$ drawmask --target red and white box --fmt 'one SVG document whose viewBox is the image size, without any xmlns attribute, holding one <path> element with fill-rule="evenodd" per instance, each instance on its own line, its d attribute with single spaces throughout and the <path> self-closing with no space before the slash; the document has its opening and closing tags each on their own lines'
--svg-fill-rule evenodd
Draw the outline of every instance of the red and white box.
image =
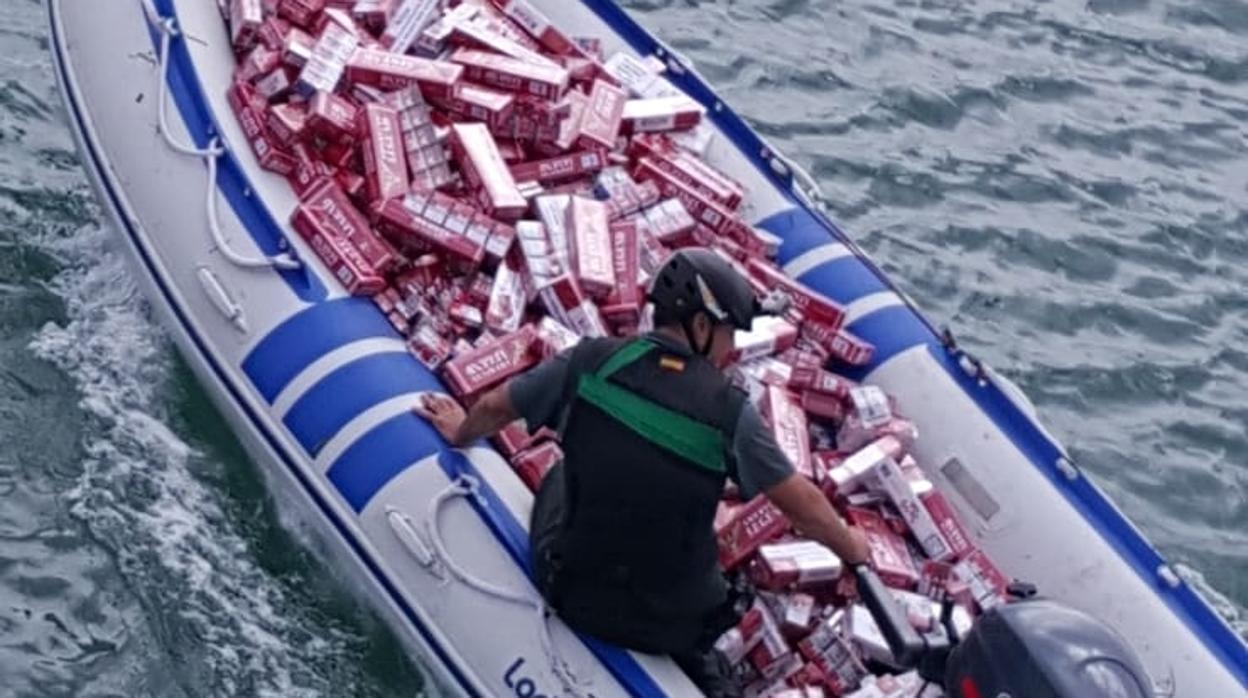
<svg viewBox="0 0 1248 698">
<path fill-rule="evenodd" d="M 751 578 L 761 587 L 775 591 L 794 586 L 804 588 L 837 581 L 845 568 L 840 558 L 822 544 L 808 540 L 798 540 L 762 545 L 758 551 L 758 559 L 751 571 Z"/>
<path fill-rule="evenodd" d="M 539 359 L 534 348 L 537 334 L 531 325 L 526 327 L 453 358 L 444 365 L 442 372 L 452 390 L 461 398 L 472 397 L 534 366 Z"/>
<path fill-rule="evenodd" d="M 280 54 L 283 48 L 286 37 L 291 30 L 291 24 L 285 20 L 275 16 L 268 16 L 260 26 L 257 36 L 260 43 L 267 48 Z"/>
<path fill-rule="evenodd" d="M 558 444 L 553 441 L 549 441 L 524 451 L 511 459 L 512 468 L 525 484 L 531 492 L 536 492 L 540 486 L 542 480 L 549 471 L 563 459 L 563 453 Z"/>
<path fill-rule="evenodd" d="M 501 454 L 508 458 L 514 457 L 530 445 L 533 438 L 527 430 L 525 420 L 519 419 L 508 425 L 491 437 L 491 442 Z"/>
<path fill-rule="evenodd" d="M 862 426 L 859 416 L 855 412 L 850 412 L 838 430 L 837 441 L 839 447 L 849 450 L 856 449 L 869 442 L 885 436 L 895 437 L 901 443 L 904 450 L 909 450 L 917 439 L 918 435 L 917 427 L 908 420 L 897 417 L 892 418 L 882 424 L 869 428 Z"/>
<path fill-rule="evenodd" d="M 569 78 L 567 70 L 552 63 L 546 64 L 531 63 L 510 57 L 478 50 L 460 48 L 451 54 L 450 60 L 464 67 L 465 77 L 469 80 L 503 90 L 528 94 L 552 100 L 558 100 L 568 88 Z"/>
<path fill-rule="evenodd" d="M 270 73 L 281 65 L 281 53 L 262 44 L 257 44 L 237 66 L 234 75 L 235 81 L 245 81 L 254 83 L 260 78 Z"/>
<path fill-rule="evenodd" d="M 346 64 L 346 75 L 348 80 L 353 83 L 373 86 L 385 90 L 396 90 L 416 85 L 427 98 L 453 97 L 464 75 L 463 68 L 455 64 L 408 55 L 395 54 L 383 49 L 359 48 L 352 55 Z"/>
<path fill-rule="evenodd" d="M 639 250 L 637 226 L 630 222 L 617 222 L 610 225 L 612 256 L 612 261 L 615 277 L 615 287 L 609 298 L 610 306 L 604 306 L 603 311 L 614 322 L 635 325 L 640 319 L 640 313 L 643 297 L 638 281 L 640 268 Z"/>
<path fill-rule="evenodd" d="M 769 421 L 777 445 L 798 472 L 809 479 L 814 480 L 815 473 L 811 456 L 807 419 L 805 413 L 794 395 L 782 386 L 770 385 L 766 390 L 762 407 L 763 416 Z"/>
<path fill-rule="evenodd" d="M 289 28 L 285 34 L 280 49 L 279 47 L 282 65 L 301 70 L 305 67 L 311 59 L 317 43 L 315 38 L 298 28 Z"/>
<path fill-rule="evenodd" d="M 798 638 L 805 637 L 811 630 L 812 624 L 817 618 L 816 614 L 817 606 L 816 599 L 810 594 L 801 592 L 782 594 L 775 614 L 782 631 L 790 638 Z"/>
<path fill-rule="evenodd" d="M 572 266 L 583 289 L 592 296 L 604 299 L 615 290 L 616 278 L 613 263 L 611 231 L 605 204 L 599 201 L 573 196 L 567 212 L 567 228 L 569 237 Z"/>
<path fill-rule="evenodd" d="M 403 0 L 393 13 L 380 38 L 381 44 L 390 51 L 399 54 L 406 54 L 422 31 L 434 22 L 440 9 L 440 0 Z"/>
<path fill-rule="evenodd" d="M 313 217 L 331 234 L 345 238 L 359 251 L 371 268 L 383 275 L 390 271 L 398 260 L 397 252 L 383 239 L 374 233 L 367 220 L 354 206 L 347 195 L 333 180 L 324 179 L 304 193 L 299 210 Z"/>
<path fill-rule="evenodd" d="M 375 210 L 376 219 L 379 230 L 398 244 L 407 246 L 420 251 L 440 251 L 473 268 L 481 264 L 484 258 L 484 248 L 464 236 L 456 235 L 437 225 L 431 223 L 408 209 L 400 199 L 392 199 L 379 205 Z"/>
<path fill-rule="evenodd" d="M 359 24 L 363 26 L 373 33 L 382 32 L 391 20 L 400 0 L 338 0 L 350 9 L 352 18 Z"/>
<path fill-rule="evenodd" d="M 358 45 L 358 38 L 352 31 L 338 23 L 333 21 L 326 23 L 301 69 L 294 89 L 306 98 L 319 91 L 333 92 L 342 78 L 348 62 Z"/>
<path fill-rule="evenodd" d="M 714 646 L 733 665 L 737 664 L 744 660 L 748 653 L 761 641 L 764 624 L 764 612 L 760 606 L 755 605 L 746 612 L 736 626 L 727 631 L 717 639 Z"/>
<path fill-rule="evenodd" d="M 451 147 L 456 160 L 466 180 L 476 191 L 478 201 L 488 213 L 502 220 L 515 220 L 524 214 L 528 207 L 528 202 L 521 194 L 487 127 L 482 123 L 468 124 L 452 124 L 451 129 Z"/>
<path fill-rule="evenodd" d="M 543 359 L 548 358 L 561 352 L 572 348 L 581 341 L 581 337 L 560 322 L 549 316 L 545 316 L 537 323 L 537 328 Z"/>
<path fill-rule="evenodd" d="M 937 524 L 912 487 L 910 480 L 904 475 L 896 462 L 890 459 L 882 462 L 876 470 L 877 481 L 900 513 L 909 529 L 924 551 L 930 558 L 940 561 L 952 559 L 953 551 Z M 931 490 L 931 483 L 927 482 L 927 490 Z"/>
<path fill-rule="evenodd" d="M 727 235 L 736 221 L 733 213 L 685 184 L 668 172 L 664 171 L 657 166 L 655 158 L 643 157 L 638 162 L 632 174 L 640 181 L 652 181 L 657 185 L 662 196 L 677 198 L 695 220 L 717 234 Z"/>
<path fill-rule="evenodd" d="M 556 183 L 590 175 L 603 169 L 607 163 L 607 152 L 600 149 L 591 149 L 568 154 L 542 160 L 523 162 L 512 165 L 510 170 L 516 182 L 534 181 L 544 183 Z"/>
<path fill-rule="evenodd" d="M 550 279 L 538 289 L 538 294 L 550 314 L 556 319 L 583 337 L 598 337 L 607 336 L 607 330 L 598 308 L 591 299 L 587 297 L 574 276 L 566 273 Z"/>
<path fill-rule="evenodd" d="M 744 190 L 741 185 L 698 159 L 678 150 L 669 150 L 666 156 L 651 158 L 654 165 L 694 191 L 731 211 L 735 211 L 744 197 Z"/>
<path fill-rule="evenodd" d="M 812 416 L 835 423 L 840 423 L 845 418 L 846 408 L 843 401 L 831 395 L 810 390 L 804 390 L 801 394 L 800 403 L 802 408 Z"/>
<path fill-rule="evenodd" d="M 308 28 L 312 25 L 313 21 L 326 7 L 326 0 L 276 0 L 276 9 L 279 16 L 303 28 Z M 267 0 L 268 4 L 272 5 L 271 0 Z"/>
<path fill-rule="evenodd" d="M 296 212 L 293 226 L 300 235 L 309 245 L 334 276 L 351 295 L 374 295 L 385 289 L 386 283 L 382 275 L 367 262 L 358 249 L 345 238 L 334 234 L 316 217 L 309 214 L 300 207 Z"/>
<path fill-rule="evenodd" d="M 813 321 L 830 326 L 834 332 L 840 328 L 844 321 L 845 313 L 843 306 L 820 293 L 792 279 L 768 262 L 760 259 L 751 259 L 747 266 L 749 274 L 770 290 L 779 291 L 788 296 L 794 309 L 801 314 L 806 321 Z"/>
<path fill-rule="evenodd" d="M 929 482 L 925 486 L 921 483 L 912 483 L 911 487 L 915 489 L 917 496 L 948 544 L 955 559 L 961 559 L 974 551 L 975 547 L 957 515 L 944 495 Z"/>
<path fill-rule="evenodd" d="M 622 126 L 624 133 L 662 132 L 695 128 L 701 121 L 704 113 L 703 107 L 684 95 L 678 95 L 643 99 L 633 99 L 627 101 L 622 113 Z"/>
<path fill-rule="evenodd" d="M 589 100 L 588 96 L 576 90 L 570 90 L 562 100 L 568 105 L 569 114 L 560 125 L 555 139 L 552 144 L 556 152 L 563 152 L 572 148 L 579 135 L 579 126 L 585 110 L 588 105 Z"/>
<path fill-rule="evenodd" d="M 256 92 L 267 101 L 271 103 L 278 102 L 286 99 L 293 85 L 290 75 L 283 66 L 275 69 L 255 82 Z"/>
<path fill-rule="evenodd" d="M 452 343 L 439 333 L 430 322 L 420 322 L 412 329 L 407 343 L 408 349 L 427 369 L 434 370 L 443 364 L 450 356 L 452 349 Z"/>
<path fill-rule="evenodd" d="M 663 67 L 662 62 L 642 60 L 622 51 L 609 57 L 603 65 L 603 70 L 632 94 L 639 98 L 653 98 L 683 95 L 680 91 L 669 83 L 662 75 Z"/>
<path fill-rule="evenodd" d="M 307 126 L 310 133 L 321 138 L 326 142 L 348 145 L 354 142 L 357 137 L 358 117 L 359 109 L 349 100 L 329 92 L 318 92 L 310 99 Z"/>
<path fill-rule="evenodd" d="M 791 649 L 778 624 L 765 604 L 760 601 L 756 601 L 754 607 L 760 610 L 763 620 L 759 641 L 751 651 L 746 654 L 750 663 L 764 678 L 774 679 L 777 672 L 776 663 L 791 653 Z"/>
<path fill-rule="evenodd" d="M 502 261 L 511 249 L 516 238 L 515 228 L 504 223 L 496 223 L 492 226 L 489 236 L 484 244 L 487 262 L 492 266 L 496 265 Z"/>
<path fill-rule="evenodd" d="M 864 366 L 870 363 L 874 355 L 875 348 L 873 344 L 862 339 L 847 330 L 841 330 L 832 341 L 828 347 L 831 356 L 851 366 Z"/>
<path fill-rule="evenodd" d="M 749 331 L 737 330 L 734 339 L 735 348 L 732 359 L 737 362 L 743 362 L 780 353 L 792 347 L 797 339 L 798 329 L 780 317 L 772 316 L 762 316 L 754 319 L 752 327 Z"/>
<path fill-rule="evenodd" d="M 508 261 L 504 260 L 499 266 L 495 274 L 486 310 L 485 320 L 487 327 L 496 332 L 503 333 L 512 332 L 518 329 L 523 319 L 526 302 L 526 295 L 522 274 Z"/>
<path fill-rule="evenodd" d="M 480 17 L 458 19 L 451 23 L 451 33 L 448 39 L 454 45 L 468 47 L 506 56 L 530 63 L 543 64 L 553 64 L 555 63 L 536 51 L 500 32 Z"/>
<path fill-rule="evenodd" d="M 230 20 L 231 40 L 235 51 L 243 51 L 249 49 L 255 44 L 261 25 L 265 20 L 263 4 L 261 0 L 231 0 L 230 9 Z"/>
<path fill-rule="evenodd" d="M 435 104 L 445 110 L 465 118 L 483 122 L 492 130 L 499 130 L 512 119 L 515 107 L 515 95 L 471 84 L 462 84 L 453 96 L 434 99 Z"/>
<path fill-rule="evenodd" d="M 913 590 L 917 585 L 919 578 L 918 568 L 903 538 L 890 529 L 881 515 L 874 511 L 857 508 L 847 508 L 846 517 L 850 523 L 859 527 L 865 535 L 868 543 L 871 566 L 887 586 L 900 589 Z"/>
<path fill-rule="evenodd" d="M 755 553 L 759 547 L 783 534 L 790 526 L 789 522 L 775 505 L 762 495 L 758 495 L 736 511 L 731 517 L 715 529 L 719 548 L 719 561 L 724 570 L 730 570 Z"/>
<path fill-rule="evenodd" d="M 964 558 L 953 566 L 953 576 L 967 585 L 975 602 L 981 610 L 987 610 L 1008 601 L 1008 589 L 1010 581 L 997 567 L 993 561 L 980 549 L 975 549 Z"/>
<path fill-rule="evenodd" d="M 528 95 L 516 95 L 517 105 L 517 110 L 536 123 L 539 128 L 557 127 L 570 115 L 572 108 L 570 103 L 565 100 L 556 102 Z"/>
<path fill-rule="evenodd" d="M 845 620 L 846 631 L 854 645 L 862 654 L 866 658 L 888 666 L 896 666 L 895 660 L 884 636 L 870 611 L 864 605 L 854 604 L 847 609 Z"/>
<path fill-rule="evenodd" d="M 828 653 L 829 648 L 838 647 L 843 656 L 837 657 L 834 653 L 830 658 L 830 664 L 834 666 L 848 658 L 848 650 L 839 640 L 843 638 L 844 630 L 844 613 L 843 609 L 838 609 L 819 623 L 806 638 L 797 644 L 797 650 L 806 658 L 812 660 Z"/>
<path fill-rule="evenodd" d="M 604 80 L 597 80 L 590 92 L 587 104 L 581 116 L 578 131 L 577 143 L 584 148 L 597 148 L 614 149 L 619 135 L 627 95 L 624 90 Z"/>
<path fill-rule="evenodd" d="M 298 163 L 295 158 L 276 141 L 265 126 L 263 118 L 263 100 L 259 100 L 254 89 L 249 83 L 235 82 L 229 91 L 228 96 L 229 103 L 247 140 L 261 167 L 288 177 L 294 173 Z"/>
<path fill-rule="evenodd" d="M 682 240 L 695 229 L 697 223 L 678 199 L 669 199 L 658 204 L 645 209 L 641 214 L 650 232 L 657 240 L 666 244 L 673 244 Z"/>
<path fill-rule="evenodd" d="M 372 201 L 385 201 L 405 195 L 409 186 L 407 160 L 401 137 L 397 111 L 385 105 L 374 103 L 364 106 L 360 116 L 363 139 L 361 145 L 368 197 Z"/>
<path fill-rule="evenodd" d="M 283 146 L 288 148 L 292 147 L 303 138 L 305 132 L 307 120 L 307 109 L 301 105 L 288 103 L 270 105 L 266 115 L 265 123 L 271 135 Z"/>
<path fill-rule="evenodd" d="M 571 40 L 551 24 L 548 18 L 528 0 L 491 0 L 494 6 L 519 26 L 549 52 L 556 55 L 584 55 L 583 51 Z"/>
<path fill-rule="evenodd" d="M 873 477 L 879 466 L 886 461 L 899 459 L 903 453 L 902 443 L 892 436 L 885 436 L 860 449 L 833 467 L 827 469 L 824 485 L 825 491 L 832 495 L 847 495 L 852 493 L 863 485 L 869 478 Z"/>
<path fill-rule="evenodd" d="M 806 366 L 794 366 L 791 376 L 790 387 L 806 391 L 828 395 L 842 401 L 848 401 L 850 397 L 850 391 L 859 386 L 853 381 L 823 369 L 816 365 Z"/>
</svg>

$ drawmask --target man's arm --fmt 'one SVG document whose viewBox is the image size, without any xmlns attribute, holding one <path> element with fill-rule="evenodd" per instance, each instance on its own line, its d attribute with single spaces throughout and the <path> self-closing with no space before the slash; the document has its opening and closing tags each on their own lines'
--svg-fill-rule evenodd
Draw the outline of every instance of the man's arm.
<svg viewBox="0 0 1248 698">
<path fill-rule="evenodd" d="M 734 434 L 734 446 L 737 462 L 737 479 L 745 497 L 752 497 L 761 490 L 800 531 L 829 548 L 849 565 L 865 561 L 868 555 L 865 537 L 860 530 L 847 526 L 837 514 L 824 494 L 813 483 L 797 472 L 776 443 L 774 436 L 754 407 L 747 403 L 742 408 Z"/>
<path fill-rule="evenodd" d="M 864 534 L 859 530 L 848 526 L 835 511 L 826 497 L 814 484 L 798 473 L 794 473 L 787 478 L 763 491 L 767 498 L 779 508 L 800 532 L 830 549 L 848 565 L 863 563 L 868 560 L 869 550 Z"/>
<path fill-rule="evenodd" d="M 467 414 L 455 400 L 444 394 L 426 393 L 412 409 L 425 418 L 454 446 L 462 447 L 481 438 L 493 435 L 521 416 L 510 402 L 507 383 L 490 390 L 478 399 Z"/>
<path fill-rule="evenodd" d="M 444 394 L 426 393 L 413 407 L 413 411 L 425 418 L 453 445 L 460 447 L 481 438 L 493 435 L 517 419 L 524 418 L 530 430 L 535 431 L 554 422 L 563 405 L 563 395 L 568 379 L 571 350 L 565 350 L 528 371 L 485 393 L 466 415 L 455 400 Z"/>
</svg>

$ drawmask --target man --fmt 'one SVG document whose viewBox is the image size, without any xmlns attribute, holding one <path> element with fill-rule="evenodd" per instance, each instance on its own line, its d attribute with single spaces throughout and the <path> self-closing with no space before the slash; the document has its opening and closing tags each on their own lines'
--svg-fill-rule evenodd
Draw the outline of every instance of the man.
<svg viewBox="0 0 1248 698">
<path fill-rule="evenodd" d="M 727 262 L 708 250 L 689 249 L 676 252 L 657 274 L 648 293 L 655 310 L 655 331 L 638 339 L 589 339 L 483 396 L 466 416 L 455 401 L 443 395 L 427 395 L 416 408 L 454 445 L 464 445 L 493 434 L 522 416 L 532 431 L 543 425 L 559 429 L 565 460 L 545 477 L 535 502 L 530 531 L 536 581 L 544 596 L 572 628 L 633 650 L 671 654 L 709 696 L 739 695 L 711 644 L 732 623 L 726 582 L 718 566 L 712 523 L 727 478 L 736 482 L 745 498 L 762 491 L 803 534 L 827 546 L 848 564 L 862 563 L 868 555 L 864 536 L 842 522 L 820 490 L 794 470 L 755 409 L 723 373 L 734 346 L 734 330 L 748 329 L 760 307 L 749 284 Z"/>
</svg>

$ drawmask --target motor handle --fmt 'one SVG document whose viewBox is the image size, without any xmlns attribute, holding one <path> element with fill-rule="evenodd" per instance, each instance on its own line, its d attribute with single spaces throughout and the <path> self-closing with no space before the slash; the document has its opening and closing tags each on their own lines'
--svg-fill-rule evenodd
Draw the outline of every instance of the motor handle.
<svg viewBox="0 0 1248 698">
<path fill-rule="evenodd" d="M 853 567 L 859 594 L 878 626 L 893 655 L 895 662 L 905 668 L 912 668 L 918 665 L 927 650 L 926 641 L 911 624 L 906 613 L 873 570 L 863 563 Z"/>
</svg>

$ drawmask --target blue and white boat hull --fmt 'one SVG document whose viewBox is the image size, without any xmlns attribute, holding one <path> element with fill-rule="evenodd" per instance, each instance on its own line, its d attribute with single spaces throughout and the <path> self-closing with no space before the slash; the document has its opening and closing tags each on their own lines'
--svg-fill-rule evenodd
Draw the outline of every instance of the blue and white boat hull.
<svg viewBox="0 0 1248 698">
<path fill-rule="evenodd" d="M 448 486 L 468 476 L 480 483 L 479 496 L 446 501 L 438 521 L 442 542 L 460 567 L 516 594 L 536 599 L 527 571 L 527 523 L 532 497 L 502 459 L 486 446 L 452 453 L 409 408 L 418 392 L 441 388 L 436 378 L 408 356 L 401 339 L 368 300 L 349 298 L 285 222 L 296 201 L 285 180 L 259 168 L 224 98 L 234 64 L 224 25 L 213 0 L 153 0 L 152 9 L 182 32 L 170 41 L 167 79 L 169 136 L 202 149 L 218 136 L 227 149 L 210 184 L 204 160 L 173 151 L 157 128 L 161 25 L 149 21 L 142 0 L 49 0 L 51 43 L 69 117 L 88 174 L 133 258 L 138 279 L 189 363 L 282 500 L 315 526 L 322 554 L 368 598 L 444 689 L 474 695 L 555 695 L 562 687 L 543 644 L 544 624 L 532 607 L 483 593 L 431 563 L 430 508 Z M 705 104 L 718 132 L 707 158 L 742 181 L 751 193 L 747 209 L 759 225 L 784 239 L 780 257 L 787 272 L 849 307 L 851 331 L 876 345 L 877 357 L 860 375 L 890 390 L 922 432 L 915 455 L 958 510 L 978 543 L 1011 574 L 1037 583 L 1046 594 L 1098 614 L 1132 642 L 1157 679 L 1172 683 L 1178 697 L 1248 695 L 1248 648 L 1049 438 L 1020 394 L 993 373 L 977 374 L 961 354 L 942 345 L 935 332 L 842 232 L 808 205 L 787 165 L 687 67 L 608 1 L 537 0 L 569 34 L 602 37 L 608 51 L 625 50 L 666 60 L 674 83 Z M 592 695 L 697 695 L 672 662 L 604 646 L 550 622 L 553 645 Z M 305 266 L 292 272 L 239 267 L 211 238 L 204 205 L 209 190 L 217 199 L 222 233 L 233 250 L 250 257 L 293 251 Z"/>
</svg>

